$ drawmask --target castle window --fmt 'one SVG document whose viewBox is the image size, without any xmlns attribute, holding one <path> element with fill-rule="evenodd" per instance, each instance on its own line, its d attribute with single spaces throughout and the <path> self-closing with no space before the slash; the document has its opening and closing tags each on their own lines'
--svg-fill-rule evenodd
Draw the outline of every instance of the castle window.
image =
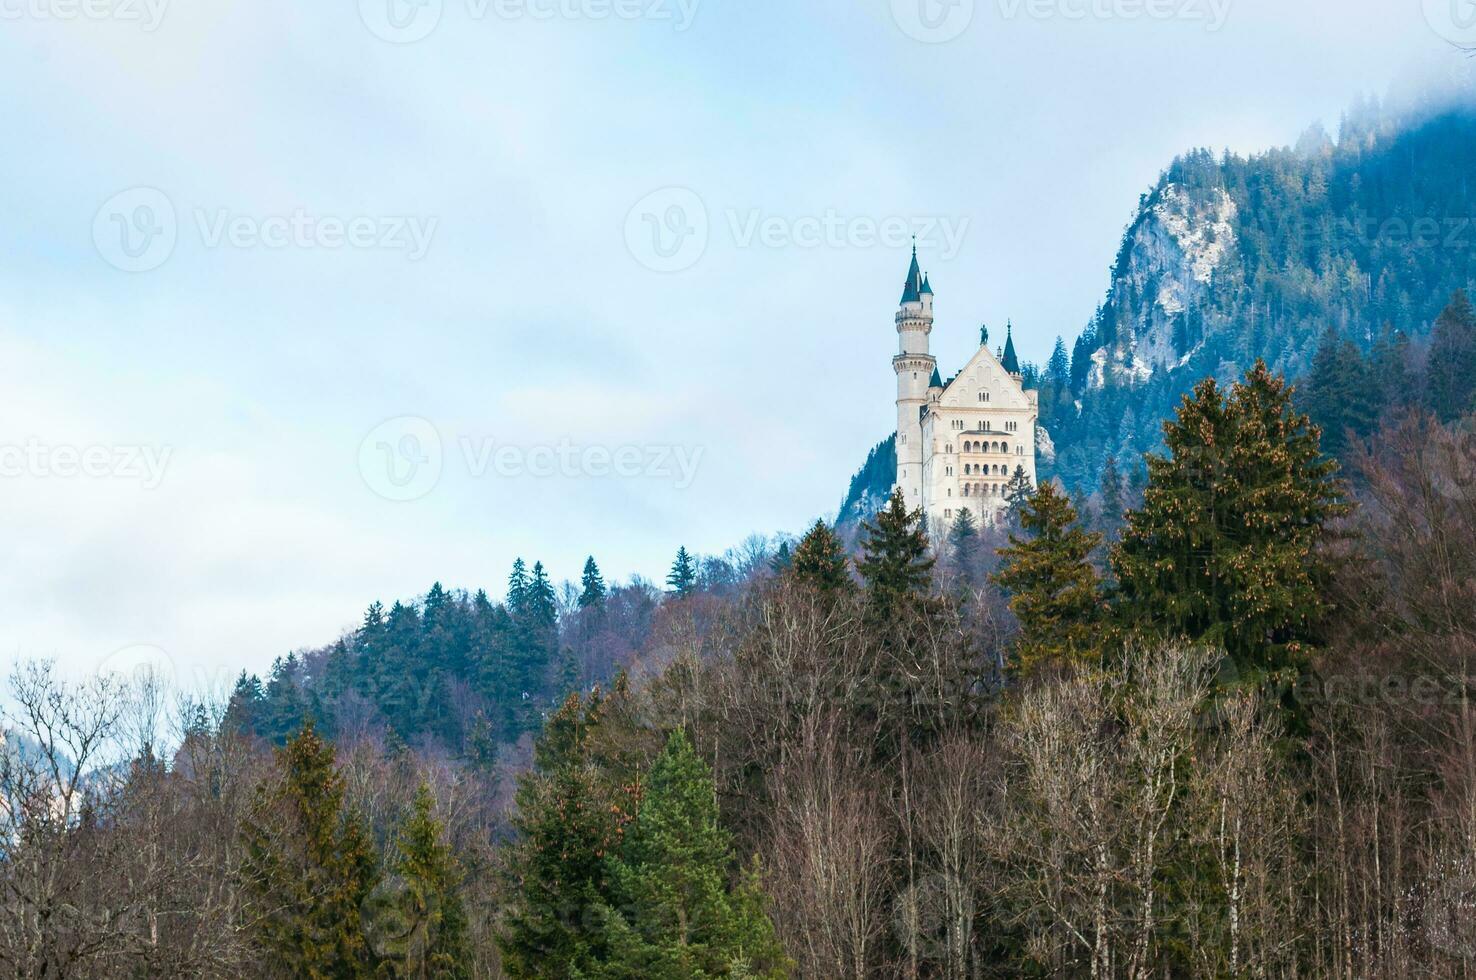
<svg viewBox="0 0 1476 980">
<path fill-rule="evenodd" d="M 945 509 L 945 517 L 951 517 L 952 513 L 951 509 Z"/>
<path fill-rule="evenodd" d="M 978 401 L 986 403 L 990 401 L 990 393 L 987 391 L 981 391 L 978 396 Z"/>
<path fill-rule="evenodd" d="M 1001 452 L 1005 453 L 1009 453 L 1008 442 L 1001 442 Z"/>
</svg>

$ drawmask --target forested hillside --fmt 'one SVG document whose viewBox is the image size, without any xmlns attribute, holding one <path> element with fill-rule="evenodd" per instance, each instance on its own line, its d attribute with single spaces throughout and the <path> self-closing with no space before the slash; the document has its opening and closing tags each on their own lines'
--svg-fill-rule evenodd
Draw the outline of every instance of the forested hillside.
<svg viewBox="0 0 1476 980">
<path fill-rule="evenodd" d="M 895 495 L 862 530 L 854 553 L 821 521 L 791 547 L 757 539 L 722 559 L 677 552 L 665 585 L 606 586 L 590 561 L 580 587 L 554 588 L 540 568 L 514 570 L 505 602 L 433 588 L 417 602 L 370 606 L 360 630 L 325 649 L 281 661 L 259 695 L 247 676 L 226 703 L 163 692 L 149 675 L 65 680 L 44 662 L 14 669 L 0 783 L 0 966 L 16 977 L 796 977 L 1241 976 L 1470 977 L 1476 932 L 1469 905 L 1476 865 L 1476 730 L 1469 665 L 1476 656 L 1476 415 L 1442 421 L 1416 402 L 1382 412 L 1374 430 L 1345 429 L 1340 469 L 1283 378 L 1259 362 L 1228 387 L 1205 377 L 1176 412 L 1136 494 L 1099 495 L 1103 512 L 1085 519 L 1053 482 L 1013 499 L 1005 528 L 982 527 L 965 514 L 937 541 Z M 1318 356 L 1311 404 L 1342 406 L 1341 385 L 1369 363 L 1331 340 Z M 1430 342 L 1471 345 L 1471 308 L 1457 295 Z"/>
</svg>

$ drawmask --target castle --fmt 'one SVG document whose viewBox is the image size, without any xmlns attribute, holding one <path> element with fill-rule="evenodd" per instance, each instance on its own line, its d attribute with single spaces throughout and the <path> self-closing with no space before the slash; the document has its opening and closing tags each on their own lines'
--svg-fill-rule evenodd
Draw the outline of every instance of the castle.
<svg viewBox="0 0 1476 980">
<path fill-rule="evenodd" d="M 947 525 L 966 507 L 981 522 L 994 522 L 1005 505 L 1004 488 L 1019 467 L 1034 487 L 1036 479 L 1036 426 L 1038 415 L 1038 391 L 1026 390 L 1009 330 L 999 354 L 989 351 L 987 329 L 981 328 L 980 347 L 959 373 L 944 383 L 928 347 L 933 324 L 933 292 L 928 278 L 920 273 L 915 246 L 896 321 L 900 352 L 892 359 L 897 379 L 896 482 L 909 509 L 921 508 L 930 525 Z"/>
</svg>

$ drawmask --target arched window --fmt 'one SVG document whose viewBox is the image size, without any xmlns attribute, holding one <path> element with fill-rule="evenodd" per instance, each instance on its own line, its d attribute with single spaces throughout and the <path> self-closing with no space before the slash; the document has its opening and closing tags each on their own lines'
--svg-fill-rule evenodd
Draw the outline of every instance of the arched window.
<svg viewBox="0 0 1476 980">
<path fill-rule="evenodd" d="M 1001 452 L 1005 453 L 1009 453 L 1009 447 L 1007 442 L 1001 442 Z"/>
</svg>

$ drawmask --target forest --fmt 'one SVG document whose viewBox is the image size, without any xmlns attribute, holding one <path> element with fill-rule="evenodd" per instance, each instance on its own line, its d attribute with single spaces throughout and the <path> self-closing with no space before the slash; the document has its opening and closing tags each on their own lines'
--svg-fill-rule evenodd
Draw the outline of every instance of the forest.
<svg viewBox="0 0 1476 980">
<path fill-rule="evenodd" d="M 282 657 L 264 681 L 244 673 L 229 692 L 170 691 L 148 672 L 67 680 L 47 661 L 15 666 L 0 772 L 0 966 L 15 977 L 341 977 L 542 978 L 1174 976 L 1464 977 L 1476 974 L 1476 715 L 1471 702 L 1476 616 L 1476 315 L 1457 292 L 1425 341 L 1392 332 L 1368 353 L 1327 330 L 1301 387 L 1259 361 L 1228 386 L 1208 376 L 1182 399 L 1145 467 L 1075 496 L 1053 480 L 1012 496 L 998 524 L 965 514 L 938 535 L 893 497 L 855 533 L 818 521 L 798 539 L 754 537 L 721 557 L 678 551 L 665 583 L 608 584 L 592 557 L 576 586 L 518 560 L 501 599 L 434 586 L 413 601 L 370 604 L 358 628 L 329 646 Z"/>
</svg>

